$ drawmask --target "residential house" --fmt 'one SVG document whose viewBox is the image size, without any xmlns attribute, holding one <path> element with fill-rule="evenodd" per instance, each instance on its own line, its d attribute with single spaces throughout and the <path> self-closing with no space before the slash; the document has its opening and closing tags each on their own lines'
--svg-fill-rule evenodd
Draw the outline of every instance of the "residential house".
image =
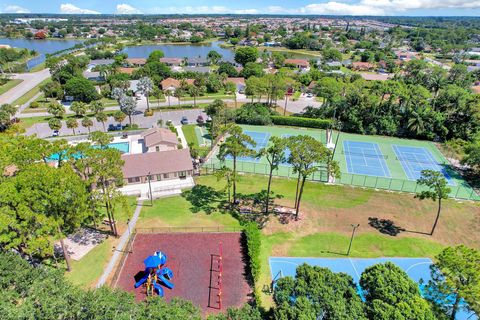
<svg viewBox="0 0 480 320">
<path fill-rule="evenodd" d="M 132 73 L 138 69 L 139 68 L 125 67 L 121 67 L 116 70 L 120 73 L 130 74 L 128 75 L 134 74 Z"/>
<path fill-rule="evenodd" d="M 137 154 L 125 154 L 121 156 L 124 163 L 122 170 L 125 184 L 136 184 L 147 183 L 149 180 L 153 182 L 158 181 L 180 179 L 185 179 L 193 175 L 193 166 L 189 149 L 179 149 L 175 150 L 172 150 L 160 152 L 152 152 Z"/>
<path fill-rule="evenodd" d="M 375 69 L 375 65 L 371 63 L 367 62 L 352 62 L 351 68 L 356 71 L 370 71 Z"/>
<path fill-rule="evenodd" d="M 160 152 L 173 150 L 177 150 L 178 140 L 176 134 L 170 130 L 165 128 L 151 128 L 141 134 L 142 139 L 143 137 L 144 152 Z"/>
<path fill-rule="evenodd" d="M 174 92 L 177 89 L 181 87 L 182 82 L 183 81 L 172 78 L 166 78 L 168 79 L 164 79 L 161 83 L 162 90 L 166 90 Z M 185 79 L 185 82 L 189 85 L 193 85 L 194 83 L 194 79 Z"/>
<path fill-rule="evenodd" d="M 238 92 L 244 92 L 246 87 L 245 78 L 241 77 L 228 77 L 225 81 L 225 83 L 230 82 L 234 83 L 236 86 L 237 93 Z"/>
<path fill-rule="evenodd" d="M 210 67 L 206 66 L 185 66 L 184 68 L 183 66 L 183 71 L 186 72 L 207 73 L 210 73 L 211 71 Z"/>
<path fill-rule="evenodd" d="M 188 58 L 186 62 L 186 66 L 189 67 L 204 67 L 209 65 L 209 61 L 207 59 L 199 57 L 196 57 L 192 58 Z"/>
<path fill-rule="evenodd" d="M 129 65 L 137 67 L 140 67 L 146 64 L 146 59 L 144 58 L 127 58 L 126 60 L 128 64 Z"/>
<path fill-rule="evenodd" d="M 308 70 L 310 66 L 308 61 L 304 59 L 285 59 L 284 64 L 288 66 L 291 65 L 298 69 L 303 70 Z"/>
<path fill-rule="evenodd" d="M 160 58 L 160 62 L 164 63 L 169 66 L 178 66 L 182 65 L 183 61 L 183 59 L 179 58 L 174 58 L 162 57 L 164 58 Z"/>
<path fill-rule="evenodd" d="M 369 81 L 385 81 L 390 79 L 394 76 L 391 74 L 384 74 L 386 73 L 381 74 L 363 73 L 360 74 L 360 75 L 364 80 Z"/>
<path fill-rule="evenodd" d="M 82 74 L 85 79 L 92 81 L 105 81 L 105 77 L 100 72 L 96 71 L 91 71 L 87 70 L 82 73 Z"/>
</svg>

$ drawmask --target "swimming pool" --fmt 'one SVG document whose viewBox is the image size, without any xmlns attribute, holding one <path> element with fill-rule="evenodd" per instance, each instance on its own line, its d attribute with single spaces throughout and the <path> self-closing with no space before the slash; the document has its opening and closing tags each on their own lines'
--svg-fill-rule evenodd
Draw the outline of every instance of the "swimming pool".
<svg viewBox="0 0 480 320">
<path fill-rule="evenodd" d="M 129 142 L 120 142 L 118 143 L 111 143 L 107 145 L 107 148 L 113 148 L 118 150 L 123 154 L 127 153 L 128 154 L 130 150 L 129 151 L 130 147 Z M 58 161 L 61 154 L 57 153 L 52 155 L 48 158 L 48 160 L 53 161 L 53 160 Z M 91 147 L 95 148 L 100 148 L 100 146 L 96 145 Z M 75 155 L 72 157 L 76 158 Z"/>
</svg>

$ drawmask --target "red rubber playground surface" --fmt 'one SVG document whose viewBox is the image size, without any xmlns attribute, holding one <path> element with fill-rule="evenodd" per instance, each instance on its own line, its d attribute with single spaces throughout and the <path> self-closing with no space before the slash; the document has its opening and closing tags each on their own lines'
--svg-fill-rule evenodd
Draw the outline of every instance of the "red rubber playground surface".
<svg viewBox="0 0 480 320">
<path fill-rule="evenodd" d="M 251 292 L 245 273 L 245 258 L 242 249 L 240 233 L 165 233 L 161 234 L 136 234 L 131 249 L 121 269 L 116 286 L 130 292 L 134 293 L 138 301 L 146 297 L 144 286 L 134 289 L 135 275 L 145 269 L 143 262 L 145 258 L 157 251 L 161 251 L 167 255 L 166 266 L 173 270 L 174 276 L 172 280 L 175 286 L 171 291 L 164 286 L 165 298 L 168 302 L 172 297 L 181 297 L 191 301 L 202 309 L 204 313 L 209 313 L 219 311 L 218 296 L 218 263 L 219 245 L 221 241 L 223 254 L 222 291 L 222 311 L 232 306 L 241 306 L 246 303 Z"/>
</svg>

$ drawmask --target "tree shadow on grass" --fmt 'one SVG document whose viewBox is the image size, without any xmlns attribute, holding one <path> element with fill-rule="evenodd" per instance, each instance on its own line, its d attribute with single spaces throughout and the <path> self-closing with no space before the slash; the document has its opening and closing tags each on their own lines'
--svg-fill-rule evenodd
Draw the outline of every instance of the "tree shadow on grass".
<svg viewBox="0 0 480 320">
<path fill-rule="evenodd" d="M 368 218 L 369 222 L 369 225 L 374 228 L 377 229 L 380 233 L 392 236 L 396 236 L 400 233 L 407 230 L 398 226 L 391 220 L 387 219 L 382 219 L 375 217 L 370 217 Z"/>
<path fill-rule="evenodd" d="M 191 190 L 183 191 L 182 196 L 193 206 L 189 209 L 194 213 L 202 211 L 209 214 L 217 210 L 220 202 L 223 200 L 224 193 L 217 191 L 213 188 L 208 186 L 202 185 L 195 185 Z"/>
<path fill-rule="evenodd" d="M 369 222 L 369 225 L 374 228 L 378 230 L 380 233 L 392 236 L 396 236 L 400 233 L 402 232 L 406 232 L 426 235 L 430 235 L 430 233 L 426 232 L 410 230 L 408 230 L 399 226 L 395 225 L 395 224 L 392 220 L 386 219 L 382 219 L 374 217 L 370 217 L 368 218 Z"/>
</svg>

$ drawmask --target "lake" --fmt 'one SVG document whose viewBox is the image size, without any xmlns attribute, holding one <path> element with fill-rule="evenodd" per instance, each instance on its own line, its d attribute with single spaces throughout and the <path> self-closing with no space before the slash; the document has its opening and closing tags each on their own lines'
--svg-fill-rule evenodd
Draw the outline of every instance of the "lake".
<svg viewBox="0 0 480 320">
<path fill-rule="evenodd" d="M 7 45 L 17 48 L 25 48 L 29 50 L 33 50 L 37 51 L 40 55 L 30 60 L 27 64 L 28 70 L 44 62 L 46 58 L 45 54 L 49 53 L 50 54 L 62 50 L 70 48 L 74 46 L 79 43 L 83 43 L 83 40 L 38 40 L 20 39 L 0 38 L 0 44 Z"/>
<path fill-rule="evenodd" d="M 209 51 L 214 50 L 222 55 L 222 60 L 232 62 L 234 61 L 234 54 L 233 50 L 220 47 L 221 41 L 215 41 L 215 42 L 200 44 L 169 44 L 147 45 L 131 46 L 123 48 L 122 52 L 128 54 L 128 58 L 147 58 L 152 51 L 156 50 L 160 50 L 165 53 L 165 57 L 176 58 L 182 58 L 186 57 L 190 58 L 199 57 L 206 58 Z"/>
</svg>

